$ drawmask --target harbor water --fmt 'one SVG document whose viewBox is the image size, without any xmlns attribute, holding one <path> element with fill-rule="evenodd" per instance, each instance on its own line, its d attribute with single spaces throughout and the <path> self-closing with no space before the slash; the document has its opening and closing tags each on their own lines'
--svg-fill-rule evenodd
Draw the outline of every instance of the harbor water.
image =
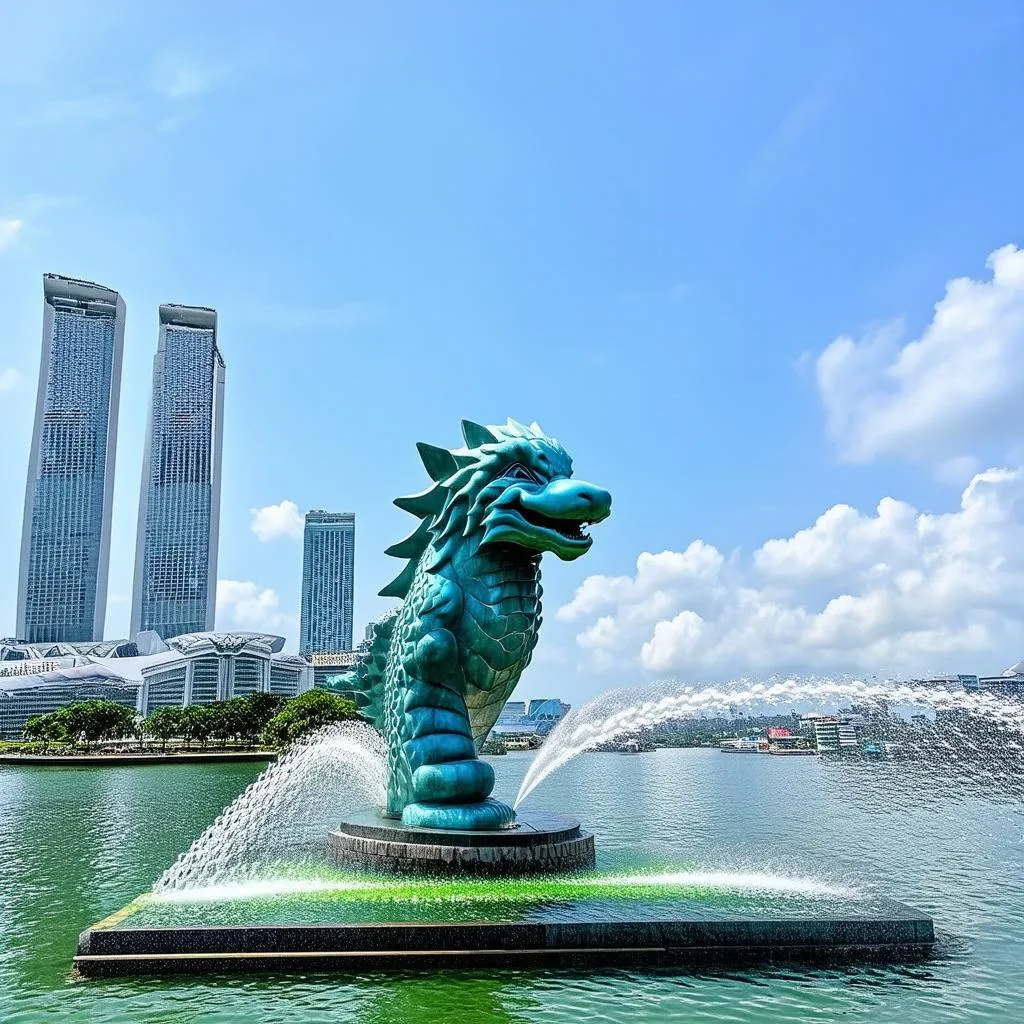
<svg viewBox="0 0 1024 1024">
<path fill-rule="evenodd" d="M 151 889 L 155 882 L 259 773 L 260 765 L 181 765 L 71 769 L 0 767 L 0 1020 L 14 1024 L 41 1021 L 123 1022 L 378 1021 L 640 1022 L 676 1019 L 741 1022 L 1014 1021 L 1024 1001 L 1024 804 L 1013 786 L 960 785 L 955 772 L 915 771 L 907 763 L 810 757 L 724 756 L 715 750 L 662 750 L 637 755 L 583 752 L 531 791 L 526 805 L 577 815 L 598 837 L 598 877 L 608 879 L 607 899 L 652 899 L 615 883 L 665 877 L 699 897 L 726 901 L 748 884 L 775 908 L 787 899 L 896 898 L 934 916 L 939 940 L 933 959 L 915 965 L 812 969 L 794 966 L 737 971 L 519 970 L 83 981 L 71 977 L 70 965 L 79 932 Z M 420 884 L 376 902 L 391 917 L 443 919 L 463 892 Z M 317 901 L 304 886 L 271 886 L 260 894 L 267 912 L 287 921 L 317 914 Z M 513 800 L 535 755 L 524 752 L 493 758 L 500 798 Z M 197 919 L 199 903 L 166 903 L 159 920 Z M 557 904 L 559 894 L 539 885 L 534 895 L 513 892 L 516 914 L 533 898 Z M 487 914 L 512 913 L 492 892 Z M 236 919 L 245 920 L 253 904 L 237 903 Z M 231 907 L 231 892 L 218 894 L 221 908 Z M 810 887 L 787 894 L 786 884 Z"/>
</svg>

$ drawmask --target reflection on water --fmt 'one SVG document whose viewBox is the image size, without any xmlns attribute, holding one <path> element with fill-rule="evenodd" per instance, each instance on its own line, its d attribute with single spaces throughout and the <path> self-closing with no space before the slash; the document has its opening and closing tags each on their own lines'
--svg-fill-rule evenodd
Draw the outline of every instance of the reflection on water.
<svg viewBox="0 0 1024 1024">
<path fill-rule="evenodd" d="M 530 804 L 576 814 L 597 834 L 600 872 L 618 876 L 652 865 L 812 879 L 903 900 L 935 916 L 940 942 L 935 959 L 916 966 L 743 972 L 517 971 L 357 977 L 298 976 L 70 983 L 67 972 L 79 931 L 144 892 L 258 773 L 254 765 L 185 766 L 71 771 L 0 769 L 0 892 L 0 1021 L 283 1021 L 602 1021 L 869 1022 L 1015 1021 L 1024 1002 L 1024 886 L 1024 816 L 1011 788 L 995 783 L 990 790 L 903 763 L 723 756 L 714 751 L 665 751 L 633 757 L 589 753 L 570 762 L 531 795 Z M 494 760 L 500 799 L 515 797 L 531 755 L 511 754 Z"/>
</svg>

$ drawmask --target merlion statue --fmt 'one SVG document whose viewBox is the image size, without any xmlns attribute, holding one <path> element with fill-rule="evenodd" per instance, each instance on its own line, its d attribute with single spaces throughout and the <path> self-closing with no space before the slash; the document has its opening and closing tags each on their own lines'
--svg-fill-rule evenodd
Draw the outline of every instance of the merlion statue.
<svg viewBox="0 0 1024 1024">
<path fill-rule="evenodd" d="M 433 484 L 421 493 L 396 499 L 394 504 L 419 518 L 417 529 L 386 552 L 408 562 L 396 579 L 379 593 L 402 599 L 402 606 L 373 625 L 372 637 L 362 645 L 363 659 L 350 674 L 330 678 L 332 688 L 354 692 L 363 712 L 384 736 L 389 746 L 387 814 L 413 826 L 447 829 L 495 829 L 510 826 L 515 817 L 512 808 L 489 797 L 495 780 L 492 767 L 476 755 L 533 654 L 541 621 L 540 559 L 548 551 L 565 560 L 575 560 L 592 546 L 585 527 L 610 515 L 611 495 L 599 487 L 572 479 L 572 462 L 566 451 L 535 424 L 528 428 L 510 419 L 504 426 L 484 426 L 463 420 L 464 447 L 450 450 L 420 443 L 418 449 Z"/>
</svg>

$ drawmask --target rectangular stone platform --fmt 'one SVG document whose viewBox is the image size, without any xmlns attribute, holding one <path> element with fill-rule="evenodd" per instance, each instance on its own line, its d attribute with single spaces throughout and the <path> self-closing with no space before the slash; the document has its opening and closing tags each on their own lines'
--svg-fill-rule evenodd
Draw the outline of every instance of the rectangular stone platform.
<svg viewBox="0 0 1024 1024">
<path fill-rule="evenodd" d="M 545 920 L 451 923 L 364 923 L 358 924 L 177 927 L 119 927 L 117 915 L 82 933 L 74 964 L 85 976 L 188 974 L 269 971 L 356 971 L 421 968 L 619 965 L 639 966 L 748 964 L 762 962 L 800 962 L 818 964 L 903 961 L 928 957 L 935 939 L 932 919 L 899 903 L 886 903 L 877 915 L 806 919 L 677 918 L 673 920 L 587 921 Z"/>
</svg>

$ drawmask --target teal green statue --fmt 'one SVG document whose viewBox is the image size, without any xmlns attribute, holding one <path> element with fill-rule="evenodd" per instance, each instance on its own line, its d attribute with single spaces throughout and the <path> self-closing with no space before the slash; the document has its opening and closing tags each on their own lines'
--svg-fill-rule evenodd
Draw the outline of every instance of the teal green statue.
<svg viewBox="0 0 1024 1024">
<path fill-rule="evenodd" d="M 509 826 L 516 817 L 511 807 L 489 798 L 494 782 L 493 768 L 476 755 L 532 656 L 541 623 L 540 559 L 548 551 L 565 560 L 575 560 L 592 546 L 585 527 L 608 517 L 612 498 L 606 490 L 572 479 L 572 459 L 555 439 L 546 436 L 536 423 L 528 428 L 510 419 L 504 426 L 483 426 L 463 420 L 465 446 L 451 451 L 422 443 L 417 446 L 433 485 L 421 493 L 396 499 L 396 506 L 420 518 L 416 530 L 386 553 L 408 561 L 399 576 L 379 593 L 403 599 L 401 607 L 374 625 L 371 639 L 362 645 L 364 658 L 351 673 L 329 679 L 332 688 L 354 692 L 362 711 L 389 742 L 387 814 L 413 826 L 447 829 L 494 829 Z"/>
</svg>

